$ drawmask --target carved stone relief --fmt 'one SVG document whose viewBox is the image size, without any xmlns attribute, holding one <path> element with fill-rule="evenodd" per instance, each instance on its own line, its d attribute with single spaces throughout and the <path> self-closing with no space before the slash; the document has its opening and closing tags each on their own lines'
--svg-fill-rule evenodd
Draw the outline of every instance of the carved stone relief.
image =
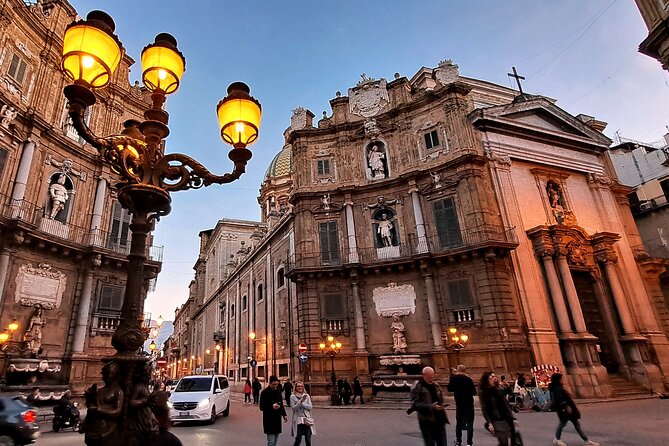
<svg viewBox="0 0 669 446">
<path fill-rule="evenodd" d="M 0 115 L 1 119 L 0 123 L 3 127 L 8 128 L 12 121 L 16 118 L 18 114 L 18 110 L 17 110 L 12 106 L 8 104 L 4 104 L 0 110 Z"/>
<path fill-rule="evenodd" d="M 369 78 L 363 73 L 362 79 L 355 88 L 349 88 L 349 110 L 351 114 L 357 115 L 366 118 L 370 118 L 376 116 L 385 106 L 389 104 L 389 97 L 387 89 L 386 79 L 376 80 Z"/>
<path fill-rule="evenodd" d="M 434 71 L 435 79 L 442 85 L 444 85 L 455 82 L 459 76 L 459 66 L 450 59 L 440 62 L 438 66 Z"/>
<path fill-rule="evenodd" d="M 87 177 L 87 173 L 73 168 L 74 161 L 69 158 L 65 158 L 61 163 L 48 154 L 45 159 L 45 164 L 50 165 L 59 169 L 62 173 L 66 174 L 70 174 L 81 179 L 82 181 L 86 181 Z"/>
<path fill-rule="evenodd" d="M 67 280 L 66 275 L 59 271 L 53 270 L 51 266 L 45 263 L 42 263 L 35 267 L 31 264 L 25 264 L 20 267 L 15 280 L 16 285 L 15 302 L 25 306 L 39 306 L 45 309 L 50 309 L 59 308 L 61 303 Z"/>
<path fill-rule="evenodd" d="M 375 304 L 375 309 L 378 315 L 382 317 L 405 316 L 415 313 L 416 305 L 415 307 L 416 293 L 412 284 L 400 285 L 390 282 L 387 287 L 380 287 L 373 289 L 372 298 Z"/>
</svg>

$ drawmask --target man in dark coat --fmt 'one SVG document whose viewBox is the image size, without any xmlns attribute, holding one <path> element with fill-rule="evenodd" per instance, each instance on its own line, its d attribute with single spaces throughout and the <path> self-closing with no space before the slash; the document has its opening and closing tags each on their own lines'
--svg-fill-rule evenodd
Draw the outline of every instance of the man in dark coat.
<svg viewBox="0 0 669 446">
<path fill-rule="evenodd" d="M 292 394 L 293 386 L 292 381 L 291 383 L 290 379 L 286 379 L 286 380 L 283 386 L 284 393 L 286 404 L 286 405 L 290 407 L 290 398 Z"/>
<path fill-rule="evenodd" d="M 418 414 L 419 427 L 423 437 L 425 446 L 446 446 L 447 442 L 445 426 L 448 422 L 442 391 L 438 383 L 434 380 L 435 372 L 432 367 L 425 367 L 422 372 L 422 377 L 411 390 L 411 399 L 412 407 Z"/>
<path fill-rule="evenodd" d="M 260 397 L 259 407 L 263 414 L 263 428 L 267 438 L 267 446 L 276 446 L 278 441 L 278 436 L 282 431 L 281 418 L 285 423 L 287 420 L 287 416 L 283 402 L 282 394 L 279 388 L 279 381 L 277 377 L 273 375 L 269 377 L 269 385 L 261 392 Z"/>
<path fill-rule="evenodd" d="M 467 446 L 473 445 L 473 429 L 475 412 L 474 409 L 474 397 L 477 391 L 474 382 L 466 373 L 466 369 L 464 365 L 458 365 L 456 373 L 452 375 L 448 384 L 448 391 L 453 393 L 456 406 L 456 435 L 455 446 L 461 446 L 462 442 L 462 430 L 467 430 Z"/>
<path fill-rule="evenodd" d="M 358 376 L 357 375 L 354 379 L 353 386 L 353 399 L 352 401 L 354 405 L 356 397 L 360 397 L 360 403 L 364 405 L 363 391 L 361 383 Z"/>
<path fill-rule="evenodd" d="M 259 396 L 262 386 L 258 379 L 259 378 L 254 378 L 252 384 L 253 404 L 258 404 Z"/>
</svg>

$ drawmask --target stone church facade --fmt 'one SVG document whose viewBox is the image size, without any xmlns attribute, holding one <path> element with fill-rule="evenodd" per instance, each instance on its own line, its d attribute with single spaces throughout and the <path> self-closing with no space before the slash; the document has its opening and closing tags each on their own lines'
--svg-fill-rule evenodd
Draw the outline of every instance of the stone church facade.
<svg viewBox="0 0 669 446">
<path fill-rule="evenodd" d="M 586 115 L 573 116 L 558 107 L 553 99 L 524 94 L 484 81 L 460 76 L 458 66 L 447 60 L 435 68 L 422 68 L 410 79 L 398 75 L 392 80 L 364 78 L 345 95 L 339 93 L 330 101 L 332 112 L 314 124 L 312 112 L 297 108 L 285 133 L 286 144 L 273 163 L 289 159 L 290 171 L 278 176 L 269 171 L 258 199 L 269 231 L 258 239 L 209 302 L 202 303 L 227 312 L 219 316 L 226 333 L 224 370 L 233 379 L 274 374 L 303 378 L 311 383 L 313 392 L 325 392 L 330 378 L 332 358 L 320 352 L 319 344 L 330 335 L 343 344 L 333 361 L 337 376 L 359 376 L 377 389 L 404 385 L 429 364 L 443 376 L 460 361 L 475 375 L 491 369 L 509 375 L 545 363 L 564 369 L 575 392 L 581 397 L 608 396 L 625 380 L 656 390 L 669 369 L 667 306 L 656 279 L 665 264 L 648 258 L 628 207 L 629 188 L 619 185 L 604 153 L 611 141 L 601 133 L 606 124 Z M 453 348 L 449 327 L 469 335 L 469 342 L 457 353 Z M 299 342 L 308 346 L 306 362 L 297 362 Z M 264 309 L 254 310 L 261 282 Z M 276 286 L 279 274 L 288 280 L 285 289 Z"/>
<path fill-rule="evenodd" d="M 44 2 L 31 6 L 19 0 L 8 0 L 0 13 L 0 183 L 0 330 L 5 330 L 14 319 L 20 326 L 3 347 L 6 384 L 15 391 L 40 385 L 44 396 L 70 387 L 80 392 L 92 382 L 100 380 L 101 358 L 114 353 L 110 337 L 118 324 L 125 288 L 130 216 L 117 202 L 115 184 L 121 179 L 101 162 L 96 150 L 82 142 L 68 121 L 62 88 L 68 83 L 59 70 L 63 34 L 67 25 L 77 17 L 76 11 L 66 2 Z M 98 94 L 98 101 L 87 117 L 89 126 L 99 135 L 119 133 L 126 118 L 140 119 L 150 100 L 141 88 L 129 84 L 127 73 L 134 62 L 126 55 L 108 88 Z M 150 248 L 146 289 L 160 271 L 161 248 Z"/>
</svg>

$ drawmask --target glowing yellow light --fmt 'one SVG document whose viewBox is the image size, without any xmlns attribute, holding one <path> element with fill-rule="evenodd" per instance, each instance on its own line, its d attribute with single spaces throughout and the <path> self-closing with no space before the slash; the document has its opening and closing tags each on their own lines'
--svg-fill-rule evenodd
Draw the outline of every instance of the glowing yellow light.
<svg viewBox="0 0 669 446">
<path fill-rule="evenodd" d="M 244 123 L 239 122 L 237 123 L 236 124 L 236 131 L 239 133 L 243 133 L 245 128 Z"/>
<path fill-rule="evenodd" d="M 461 336 L 461 340 L 466 343 L 467 342 L 469 338 L 468 335 L 464 334 Z"/>
<path fill-rule="evenodd" d="M 342 343 L 340 342 L 336 342 L 336 344 L 335 344 L 337 349 L 340 349 L 342 347 Z"/>
<path fill-rule="evenodd" d="M 15 318 L 8 324 L 8 329 L 12 332 L 16 331 L 19 327 L 19 325 Z"/>
<path fill-rule="evenodd" d="M 451 334 L 455 334 L 457 331 L 457 329 L 455 327 L 451 327 L 450 329 L 449 327 L 449 331 Z"/>
<path fill-rule="evenodd" d="M 220 345 L 216 345 L 216 347 L 215 347 L 217 351 L 220 351 L 221 350 L 221 346 Z"/>
<path fill-rule="evenodd" d="M 93 67 L 95 63 L 95 60 L 90 56 L 87 55 L 82 57 L 82 66 L 87 69 L 89 69 Z"/>
<path fill-rule="evenodd" d="M 159 69 L 158 74 L 159 79 L 161 80 L 165 80 L 167 76 L 167 72 L 163 69 Z"/>
<path fill-rule="evenodd" d="M 326 345 L 325 343 L 321 343 L 320 342 L 319 347 L 321 350 L 325 349 Z"/>
<path fill-rule="evenodd" d="M 247 85 L 240 82 L 235 82 L 228 87 L 228 95 L 220 101 L 217 107 L 217 114 L 221 131 L 221 136 L 224 141 L 236 148 L 244 148 L 257 140 L 259 127 L 262 113 L 260 104 L 257 100 L 250 96 L 250 91 Z"/>
<path fill-rule="evenodd" d="M 204 352 L 208 355 L 211 354 L 211 350 L 209 349 L 208 349 Z"/>
<path fill-rule="evenodd" d="M 331 342 L 335 339 L 334 338 L 332 335 L 329 335 L 327 338 L 328 341 Z"/>
<path fill-rule="evenodd" d="M 256 334 L 254 332 L 250 332 L 252 333 L 249 333 L 249 337 L 251 340 L 255 340 L 256 338 Z"/>
<path fill-rule="evenodd" d="M 7 342 L 10 336 L 8 332 L 6 331 L 2 331 L 4 332 L 0 332 L 0 343 L 3 343 Z"/>
</svg>

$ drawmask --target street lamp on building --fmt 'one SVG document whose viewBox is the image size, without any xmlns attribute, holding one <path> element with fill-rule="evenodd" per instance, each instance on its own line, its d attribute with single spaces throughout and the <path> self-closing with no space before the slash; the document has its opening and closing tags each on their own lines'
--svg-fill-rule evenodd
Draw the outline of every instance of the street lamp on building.
<svg viewBox="0 0 669 446">
<path fill-rule="evenodd" d="M 19 324 L 16 319 L 12 319 L 12 321 L 8 324 L 6 329 L 0 332 L 0 348 L 4 355 L 4 360 L 2 376 L 2 384 L 0 387 L 4 387 L 6 380 L 7 367 L 8 367 L 9 352 L 8 349 L 13 340 L 14 332 L 19 329 Z"/>
<path fill-rule="evenodd" d="M 450 327 L 448 330 L 448 341 L 447 348 L 450 350 L 455 352 L 456 356 L 456 361 L 459 365 L 460 362 L 459 355 L 460 350 L 465 348 L 470 337 L 465 333 L 458 331 L 458 329 L 454 327 Z"/>
<path fill-rule="evenodd" d="M 233 182 L 243 174 L 252 154 L 247 147 L 257 140 L 261 114 L 261 104 L 251 96 L 247 85 L 237 81 L 230 85 L 227 96 L 217 104 L 217 113 L 222 140 L 233 147 L 228 155 L 234 165 L 233 172 L 215 176 L 195 159 L 183 154 L 164 154 L 164 141 L 169 133 L 168 114 L 163 107 L 167 97 L 178 89 L 185 67 L 185 58 L 178 49 L 176 39 L 168 34 L 159 34 L 153 43 L 144 48 L 141 55 L 142 80 L 146 89 L 151 92 L 152 105 L 144 114 L 144 121 L 127 120 L 120 134 L 104 137 L 97 136 L 88 127 L 85 120 L 88 108 L 95 104 L 97 91 L 109 83 L 124 54 L 121 42 L 114 33 L 115 25 L 111 17 L 102 11 L 91 11 L 86 19 L 73 22 L 66 29 L 63 41 L 62 71 L 72 83 L 63 89 L 68 102 L 68 114 L 77 133 L 98 152 L 103 161 L 123 179 L 116 185 L 119 203 L 133 215 L 130 227 L 132 238 L 128 262 L 126 292 L 121 312 L 121 321 L 112 338 L 112 344 L 118 354 L 106 359 L 108 370 L 114 371 L 106 386 L 120 386 L 123 395 L 131 395 L 136 385 L 148 385 L 134 372 L 137 364 L 147 360 L 138 353 L 144 341 L 140 319 L 143 306 L 144 269 L 147 249 L 146 240 L 156 220 L 171 211 L 170 192 Z M 86 442 L 89 446 L 107 444 L 121 437 L 131 438 L 133 442 L 148 442 L 151 433 L 142 434 L 125 430 L 128 407 L 121 403 L 120 414 L 110 430 L 108 420 L 98 423 L 92 421 L 86 433 Z M 152 425 L 152 419 L 142 421 L 143 425 Z M 90 412 L 88 416 L 105 416 Z"/>
<path fill-rule="evenodd" d="M 341 351 L 342 343 L 334 338 L 334 336 L 330 335 L 318 345 L 321 351 L 321 352 L 329 356 L 331 360 L 331 401 L 332 405 L 339 405 L 339 399 L 334 361 L 334 357 Z"/>
</svg>

